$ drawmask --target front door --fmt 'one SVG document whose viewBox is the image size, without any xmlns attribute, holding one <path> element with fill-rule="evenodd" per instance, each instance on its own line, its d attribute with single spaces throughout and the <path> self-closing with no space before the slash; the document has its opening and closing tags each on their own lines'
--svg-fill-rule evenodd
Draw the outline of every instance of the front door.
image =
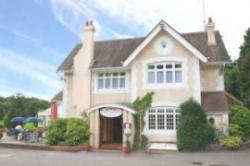
<svg viewBox="0 0 250 166">
<path fill-rule="evenodd" d="M 121 115 L 117 117 L 105 117 L 101 115 L 100 116 L 100 145 L 108 143 L 122 143 L 122 115 Z"/>
</svg>

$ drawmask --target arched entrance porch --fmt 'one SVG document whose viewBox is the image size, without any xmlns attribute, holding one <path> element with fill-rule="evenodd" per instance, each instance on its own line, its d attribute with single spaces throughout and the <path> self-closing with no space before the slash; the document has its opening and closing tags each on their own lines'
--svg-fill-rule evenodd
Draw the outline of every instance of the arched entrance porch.
<svg viewBox="0 0 250 166">
<path fill-rule="evenodd" d="M 133 120 L 133 114 L 137 113 L 136 112 L 130 105 L 120 104 L 104 104 L 96 106 L 95 106 L 91 108 L 88 110 L 90 122 L 90 128 L 91 132 L 90 145 L 95 148 L 106 147 L 104 146 L 112 147 L 112 145 L 120 145 L 115 147 L 122 147 L 125 143 L 126 142 L 126 138 L 123 131 L 123 126 L 126 122 L 127 123 L 131 124 L 131 135 L 129 139 L 132 144 L 133 138 L 133 133 L 134 129 Z"/>
</svg>

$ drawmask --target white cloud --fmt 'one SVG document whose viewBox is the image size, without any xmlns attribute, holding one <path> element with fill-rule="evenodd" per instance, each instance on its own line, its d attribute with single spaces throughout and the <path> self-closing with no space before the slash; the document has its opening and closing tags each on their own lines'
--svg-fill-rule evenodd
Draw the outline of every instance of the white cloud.
<svg viewBox="0 0 250 166">
<path fill-rule="evenodd" d="M 180 32 L 196 31 L 204 29 L 203 23 L 202 0 L 174 0 L 176 1 L 168 0 L 156 0 L 152 1 L 138 0 L 76 0 L 51 0 L 55 15 L 56 15 L 59 20 L 76 34 L 79 34 L 79 30 L 83 22 L 84 18 L 93 18 L 100 21 L 106 18 L 110 18 L 116 22 L 125 26 L 131 30 L 137 31 L 140 36 L 143 35 L 151 29 L 159 20 L 164 19 Z M 242 36 L 246 30 L 250 25 L 250 13 L 247 12 L 250 5 L 250 0 L 244 0 L 232 1 L 224 0 L 210 0 L 206 2 L 206 17 L 210 16 L 213 17 L 216 23 L 216 27 L 220 30 L 223 36 L 229 52 L 235 60 L 238 57 L 239 47 L 243 40 Z M 102 25 L 101 27 L 107 27 L 113 31 L 108 35 L 117 36 L 117 27 L 114 27 L 106 25 Z"/>
<path fill-rule="evenodd" d="M 61 85 L 60 81 L 57 78 L 55 74 L 55 70 L 56 70 L 55 66 L 32 59 L 31 58 L 11 51 L 3 48 L 0 48 L 0 66 L 8 69 L 37 82 L 37 83 L 42 84 L 54 91 L 55 89 L 59 89 Z"/>
</svg>

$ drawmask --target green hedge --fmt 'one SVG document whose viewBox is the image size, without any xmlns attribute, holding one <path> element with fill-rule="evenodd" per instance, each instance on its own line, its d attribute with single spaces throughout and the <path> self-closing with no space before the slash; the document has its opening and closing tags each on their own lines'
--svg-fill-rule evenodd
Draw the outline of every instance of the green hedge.
<svg viewBox="0 0 250 166">
<path fill-rule="evenodd" d="M 64 136 L 65 142 L 66 144 L 71 145 L 76 145 L 84 143 L 88 143 L 89 138 L 90 134 L 89 126 L 86 122 L 81 119 L 77 119 L 75 118 L 73 119 L 69 119 L 67 123 L 66 132 Z"/>
<path fill-rule="evenodd" d="M 46 131 L 46 144 L 53 145 L 55 145 L 59 143 L 60 142 L 64 141 L 64 135 L 66 131 L 67 120 L 65 119 L 57 119 L 57 120 L 50 123 Z"/>
<path fill-rule="evenodd" d="M 72 145 L 76 145 L 84 143 L 87 143 L 89 139 L 90 133 L 88 122 L 82 119 L 78 118 L 71 118 L 67 119 L 57 119 L 57 120 L 50 123 L 47 129 L 46 136 L 46 143 L 50 145 L 55 145 L 61 142 L 65 144 Z"/>
<path fill-rule="evenodd" d="M 205 147 L 212 142 L 213 142 L 215 136 L 215 132 L 213 127 L 208 124 L 207 124 L 205 111 L 202 109 L 201 105 L 194 100 L 190 99 L 182 104 L 181 105 L 181 110 L 180 121 L 178 126 L 177 135 L 177 145 L 179 150 L 183 150 L 192 151 L 199 150 Z"/>
</svg>

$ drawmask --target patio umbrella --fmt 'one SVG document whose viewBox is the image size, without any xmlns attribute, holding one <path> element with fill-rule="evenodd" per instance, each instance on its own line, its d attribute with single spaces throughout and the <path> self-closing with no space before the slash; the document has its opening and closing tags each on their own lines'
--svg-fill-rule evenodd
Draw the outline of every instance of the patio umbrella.
<svg viewBox="0 0 250 166">
<path fill-rule="evenodd" d="M 37 123 L 42 122 L 42 120 L 36 117 L 29 117 L 25 119 L 24 122 Z"/>
<path fill-rule="evenodd" d="M 24 122 L 25 118 L 23 117 L 15 117 L 11 119 L 11 123 L 20 123 Z"/>
</svg>

